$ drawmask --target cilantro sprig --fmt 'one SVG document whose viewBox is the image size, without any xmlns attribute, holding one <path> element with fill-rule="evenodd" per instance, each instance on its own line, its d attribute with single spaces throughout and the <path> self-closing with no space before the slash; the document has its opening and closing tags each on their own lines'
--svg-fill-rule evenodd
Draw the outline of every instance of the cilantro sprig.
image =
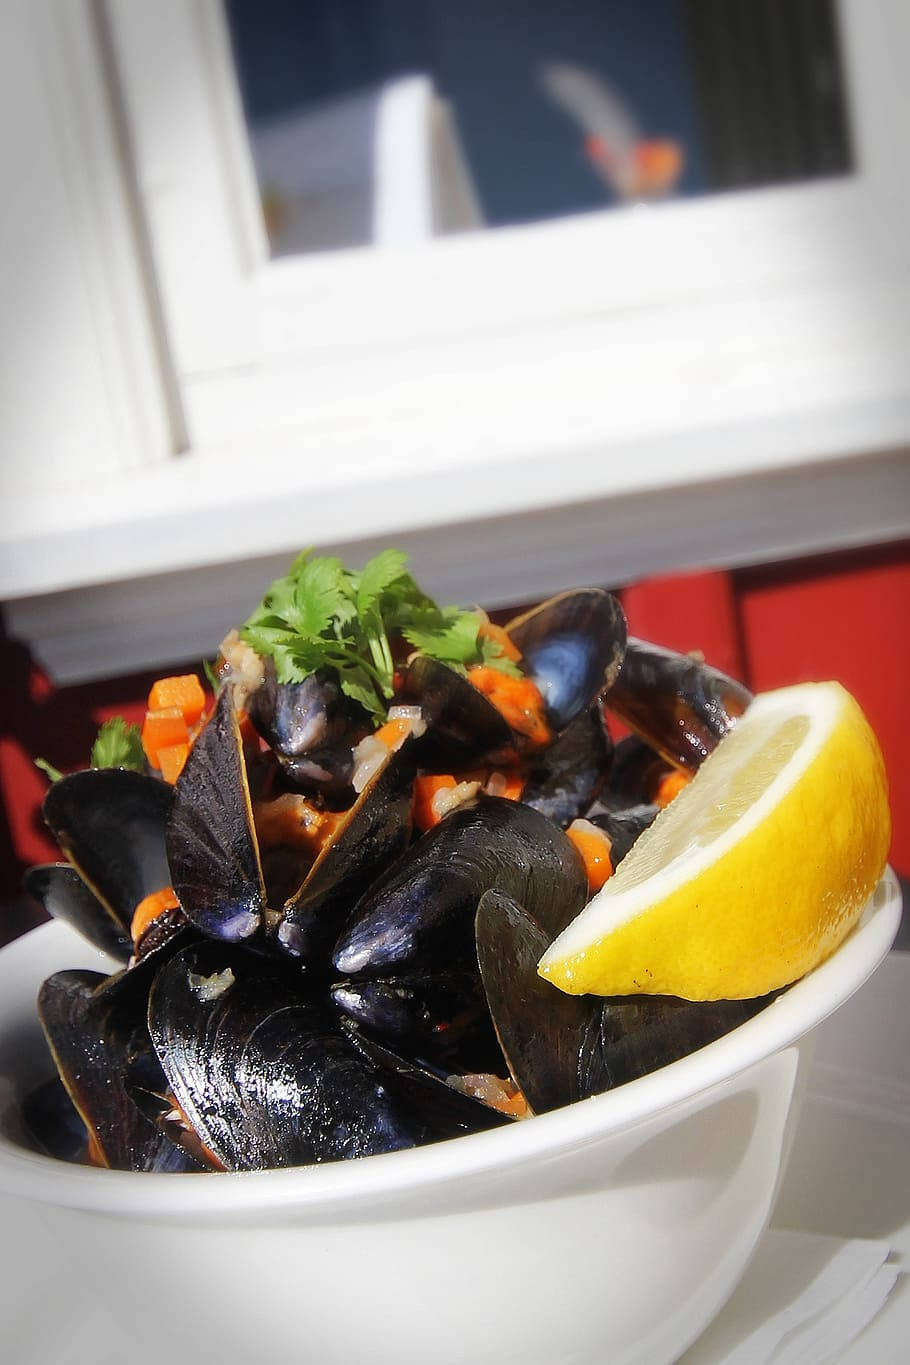
<svg viewBox="0 0 910 1365">
<path fill-rule="evenodd" d="M 309 549 L 297 556 L 286 575 L 271 584 L 260 604 L 241 629 L 241 637 L 259 654 L 272 657 L 279 682 L 298 682 L 317 669 L 334 669 L 343 691 L 378 721 L 385 718 L 385 703 L 394 696 L 393 638 L 400 634 L 411 646 L 462 671 L 480 662 L 511 673 L 519 673 L 496 642 L 480 636 L 481 615 L 450 606 L 440 607 L 420 588 L 407 569 L 407 555 L 389 548 L 370 560 L 360 572 L 351 571 L 337 557 L 314 557 Z"/>
<path fill-rule="evenodd" d="M 144 772 L 147 767 L 141 740 L 141 732 L 137 725 L 127 723 L 122 716 L 117 715 L 102 723 L 92 746 L 90 761 L 90 768 L 126 768 Z M 65 775 L 41 756 L 33 760 L 36 767 L 46 774 L 51 783 L 58 781 Z"/>
<path fill-rule="evenodd" d="M 91 768 L 124 768 L 145 771 L 146 761 L 141 740 L 141 732 L 137 725 L 127 723 L 120 715 L 110 718 L 101 725 L 91 751 L 90 764 Z"/>
</svg>

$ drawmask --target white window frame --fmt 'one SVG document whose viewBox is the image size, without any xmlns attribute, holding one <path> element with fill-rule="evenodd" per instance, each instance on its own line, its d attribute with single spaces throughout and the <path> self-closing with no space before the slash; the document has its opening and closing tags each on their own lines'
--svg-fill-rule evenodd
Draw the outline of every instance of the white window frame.
<svg viewBox="0 0 910 1365">
<path fill-rule="evenodd" d="M 392 538 L 412 549 L 428 584 L 447 595 L 504 602 L 586 579 L 608 581 L 693 564 L 738 563 L 910 534 L 907 447 L 910 436 L 910 171 L 907 147 L 910 9 L 905 0 L 839 0 L 857 172 L 840 179 L 601 213 L 414 244 L 269 260 L 221 0 L 105 0 L 111 48 L 172 387 L 168 431 L 172 457 L 99 489 L 72 489 L 63 507 L 36 495 L 20 497 L 0 562 L 0 596 L 53 592 L 102 585 L 229 562 L 269 562 L 305 542 L 363 550 Z M 19 622 L 47 612 L 67 632 L 44 598 L 20 610 Z"/>
</svg>

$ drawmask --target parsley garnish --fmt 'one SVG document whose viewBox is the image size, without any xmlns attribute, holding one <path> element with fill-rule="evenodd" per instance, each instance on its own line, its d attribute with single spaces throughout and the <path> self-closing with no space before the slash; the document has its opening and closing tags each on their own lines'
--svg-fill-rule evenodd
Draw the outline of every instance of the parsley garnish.
<svg viewBox="0 0 910 1365">
<path fill-rule="evenodd" d="M 102 723 L 91 751 L 90 764 L 91 768 L 126 768 L 145 771 L 146 765 L 139 727 L 133 724 L 129 724 L 120 716 L 116 716 Z"/>
<path fill-rule="evenodd" d="M 272 583 L 259 606 L 241 629 L 241 638 L 261 655 L 273 657 L 279 682 L 298 682 L 314 671 L 325 668 L 336 671 L 342 690 L 378 721 L 385 718 L 385 703 L 394 696 L 391 638 L 399 634 L 413 647 L 462 671 L 480 662 L 517 675 L 517 667 L 503 657 L 498 643 L 477 637 L 482 618 L 475 612 L 439 606 L 421 590 L 407 570 L 407 555 L 389 548 L 370 560 L 359 573 L 347 569 L 338 557 L 313 557 L 309 549 L 297 556 L 286 575 Z"/>
</svg>

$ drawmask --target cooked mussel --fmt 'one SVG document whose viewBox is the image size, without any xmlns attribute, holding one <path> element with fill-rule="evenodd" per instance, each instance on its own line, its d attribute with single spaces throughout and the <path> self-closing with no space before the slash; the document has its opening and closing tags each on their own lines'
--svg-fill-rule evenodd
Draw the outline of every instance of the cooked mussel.
<svg viewBox="0 0 910 1365">
<path fill-rule="evenodd" d="M 425 769 L 442 771 L 480 761 L 511 763 L 516 758 L 518 741 L 500 711 L 462 675 L 443 663 L 419 653 L 409 664 L 403 676 L 402 693 L 406 700 L 419 705 L 428 722 L 426 733 L 418 742 L 420 766 Z"/>
<path fill-rule="evenodd" d="M 614 1088 L 667 1065 L 716 1040 L 763 1009 L 773 998 L 695 1002 L 660 996 L 611 997 L 566 996 L 538 977 L 536 964 L 551 940 L 542 927 L 515 899 L 493 891 L 482 898 L 476 917 L 477 954 L 493 1021 L 513 1079 L 537 1113 Z"/>
<path fill-rule="evenodd" d="M 170 880 L 164 836 L 173 795 L 168 784 L 139 772 L 123 769 L 89 769 L 60 778 L 48 790 L 42 806 L 43 816 L 61 848 L 106 915 L 96 914 L 86 898 L 79 899 L 72 880 L 51 872 L 35 878 L 34 893 L 47 892 L 46 908 L 53 913 L 72 910 L 74 924 L 90 937 L 109 934 L 103 919 L 113 926 L 115 938 L 128 939 L 133 911 L 146 896 L 167 886 Z"/>
<path fill-rule="evenodd" d="M 207 942 L 173 957 L 156 979 L 149 1003 L 149 1027 L 160 1059 L 180 1109 L 206 1147 L 226 1170 L 247 1170 L 344 1159 L 403 1149 L 466 1130 L 452 1127 L 450 1097 L 441 1118 L 430 1102 L 417 1103 L 403 1094 L 396 1075 L 371 1062 L 329 1012 L 302 993 L 300 976 L 278 959 L 268 959 L 228 946 Z"/>
<path fill-rule="evenodd" d="M 353 1023 L 406 1055 L 444 1066 L 448 1072 L 478 1072 L 496 1068 L 501 1062 L 482 984 L 475 970 L 453 970 L 434 973 L 422 972 L 388 978 L 350 979 L 334 983 L 330 992 L 333 1002 Z"/>
<path fill-rule="evenodd" d="M 56 973 L 43 983 L 39 996 L 39 1015 L 60 1076 L 91 1138 L 93 1159 L 113 1169 L 140 1171 L 175 1171 L 195 1168 L 184 1154 L 138 1110 L 127 1092 L 126 1078 L 138 1055 L 152 1052 L 146 1022 L 149 972 L 139 968 L 110 977 L 91 971 L 71 970 Z"/>
<path fill-rule="evenodd" d="M 549 730 L 556 735 L 592 704 L 600 691 L 613 683 L 622 660 L 626 636 L 626 619 L 616 598 L 600 588 L 561 593 L 509 622 L 504 629 L 521 653 L 527 678 L 539 689 Z M 500 711 L 460 673 L 419 653 L 411 662 L 403 677 L 404 695 L 420 704 L 430 724 L 420 747 L 420 766 L 439 771 L 476 762 L 509 763 L 534 750 L 537 742 L 508 724 Z"/>
<path fill-rule="evenodd" d="M 740 683 L 694 656 L 681 654 L 629 636 L 620 673 L 605 697 L 605 706 L 619 717 L 665 759 L 676 767 L 695 770 L 751 702 L 751 693 Z"/>
<path fill-rule="evenodd" d="M 521 794 L 521 800 L 564 828 L 588 811 L 603 787 L 610 769 L 613 747 L 611 738 L 600 707 L 595 704 L 582 712 L 570 722 L 554 742 L 535 760 L 531 762 Z"/>
<path fill-rule="evenodd" d="M 327 970 L 331 947 L 354 904 L 375 878 L 403 851 L 410 837 L 413 799 L 414 769 L 410 739 L 398 750 L 389 754 L 369 780 L 305 876 L 298 890 L 289 898 L 269 929 L 279 947 L 313 970 Z"/>
<path fill-rule="evenodd" d="M 556 990 L 536 973 L 537 963 L 551 940 L 537 921 L 514 898 L 500 891 L 488 891 L 479 902 L 475 923 L 477 959 L 493 1023 L 511 1075 L 533 1113 L 542 1113 L 586 1096 L 581 1081 L 581 1059 L 599 1023 L 600 1003 L 587 996 L 570 996 Z"/>
<path fill-rule="evenodd" d="M 550 723 L 557 732 L 589 705 L 603 688 L 613 686 L 623 664 L 627 630 L 624 612 L 618 600 L 604 589 L 591 588 L 561 593 L 508 622 L 505 630 L 522 655 L 529 676 L 542 694 Z"/>
<path fill-rule="evenodd" d="M 194 743 L 178 781 L 165 837 L 170 881 L 187 918 L 208 936 L 233 942 L 248 938 L 259 929 L 267 901 L 255 831 L 240 727 L 231 684 L 221 689 L 214 711 Z"/>
<path fill-rule="evenodd" d="M 296 889 L 281 908 L 268 906 L 239 721 L 229 686 L 222 690 L 213 715 L 194 744 L 177 787 L 166 839 L 172 882 L 185 914 L 206 936 L 236 943 L 256 937 L 297 958 L 302 966 L 313 967 L 327 961 L 331 945 L 351 905 L 372 878 L 403 848 L 409 837 L 414 773 L 407 742 L 380 765 L 314 860 L 301 865 L 294 882 Z"/>
<path fill-rule="evenodd" d="M 75 868 L 69 863 L 35 865 L 26 872 L 23 881 L 26 891 L 36 899 L 50 915 L 66 921 L 96 947 L 125 963 L 129 958 L 132 950 L 129 923 L 124 924 L 114 918 L 111 912 L 87 886 Z"/>
<path fill-rule="evenodd" d="M 479 900 L 486 890 L 500 889 L 525 902 L 553 937 L 575 917 L 587 899 L 587 881 L 580 857 L 564 833 L 549 819 L 530 807 L 503 798 L 481 795 L 458 807 L 408 849 L 360 900 L 336 945 L 333 959 L 336 970 L 344 976 L 391 976 L 418 970 L 433 971 L 468 965 L 474 962 L 473 918 Z"/>
<path fill-rule="evenodd" d="M 281 683 L 277 679 L 273 660 L 269 659 L 265 663 L 263 683 L 247 698 L 247 709 L 253 723 L 269 744 L 295 789 L 321 796 L 332 808 L 344 808 L 355 798 L 351 783 L 354 767 L 352 749 L 369 729 L 364 709 L 346 696 L 328 670 L 320 670 L 297 683 Z"/>
</svg>

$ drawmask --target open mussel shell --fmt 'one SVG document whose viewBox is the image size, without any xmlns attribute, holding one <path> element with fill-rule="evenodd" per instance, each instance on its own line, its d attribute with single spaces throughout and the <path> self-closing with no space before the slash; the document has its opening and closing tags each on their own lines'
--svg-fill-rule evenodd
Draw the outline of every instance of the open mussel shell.
<svg viewBox="0 0 910 1365">
<path fill-rule="evenodd" d="M 303 995 L 299 976 L 281 961 L 208 942 L 189 949 L 173 958 L 157 976 L 149 1004 L 149 1025 L 156 1049 L 178 1104 L 204 1144 L 227 1170 L 272 1168 L 351 1158 L 408 1148 L 446 1134 L 429 1105 L 419 1106 L 402 1098 L 395 1077 L 371 1062 L 340 1027 L 336 1018 Z"/>
<path fill-rule="evenodd" d="M 732 727 L 751 701 L 752 695 L 744 685 L 691 655 L 683 655 L 630 636 L 621 671 L 603 703 L 668 762 L 679 768 L 695 770 Z"/>
<path fill-rule="evenodd" d="M 411 739 L 404 742 L 375 772 L 309 870 L 300 888 L 286 903 L 270 932 L 281 949 L 297 958 L 302 966 L 318 970 L 321 964 L 327 968 L 330 950 L 354 903 L 379 874 L 403 851 L 410 839 L 415 771 Z"/>
<path fill-rule="evenodd" d="M 404 672 L 401 691 L 405 700 L 419 705 L 427 722 L 427 730 L 418 742 L 418 759 L 420 767 L 428 771 L 444 771 L 476 762 L 511 762 L 516 754 L 517 739 L 500 711 L 461 674 L 438 660 L 418 653 Z"/>
<path fill-rule="evenodd" d="M 602 688 L 612 686 L 623 664 L 627 630 L 625 615 L 618 599 L 603 589 L 589 588 L 561 593 L 508 622 L 505 629 L 522 656 L 528 674 L 543 696 L 549 721 L 555 730 L 560 730 L 592 703 Z"/>
<path fill-rule="evenodd" d="M 595 704 L 580 713 L 562 732 L 530 768 L 521 795 L 521 800 L 564 828 L 588 810 L 603 787 L 610 769 L 613 745 L 599 706 Z"/>
<path fill-rule="evenodd" d="M 255 832 L 241 736 L 231 686 L 221 689 L 214 712 L 193 744 L 175 789 L 173 806 L 167 826 L 166 847 L 170 872 L 163 884 L 171 883 L 187 918 L 208 936 L 234 942 L 250 937 L 260 926 L 266 898 Z"/>
<path fill-rule="evenodd" d="M 296 789 L 322 797 L 334 808 L 346 806 L 354 797 L 351 781 L 354 765 L 352 749 L 369 729 L 364 709 L 344 695 L 336 680 L 323 671 L 314 672 L 299 683 L 281 683 L 277 679 L 273 660 L 266 659 L 264 681 L 248 699 L 247 710 L 254 724 L 277 756 L 287 776 Z"/>
<path fill-rule="evenodd" d="M 126 1091 L 125 1078 L 138 1056 L 152 1052 L 146 1022 L 149 973 L 138 970 L 107 977 L 91 971 L 70 970 L 58 972 L 43 983 L 38 1000 L 39 1016 L 61 1078 L 74 1105 L 92 1138 L 95 1154 L 111 1169 L 142 1171 L 174 1171 L 188 1169 L 184 1154 L 139 1111 Z"/>
<path fill-rule="evenodd" d="M 534 1113 L 543 1113 L 584 1097 L 580 1074 L 580 1059 L 599 1028 L 601 1004 L 588 996 L 568 996 L 537 975 L 537 963 L 552 940 L 534 918 L 511 896 L 491 890 L 480 899 L 475 920 L 477 957 L 493 1023 L 512 1077 Z"/>
<path fill-rule="evenodd" d="M 86 885 L 74 867 L 68 863 L 36 865 L 26 871 L 23 881 L 25 890 L 39 902 L 49 915 L 66 921 L 95 947 L 125 963 L 129 959 L 132 949 L 128 922 L 124 924 L 114 918 L 110 908 L 102 903 Z"/>
<path fill-rule="evenodd" d="M 579 913 L 587 898 L 587 882 L 581 858 L 564 833 L 554 823 L 529 806 L 499 797 L 479 796 L 457 808 L 411 846 L 355 905 L 350 922 L 336 944 L 333 960 L 337 973 L 346 976 L 387 976 L 448 969 L 474 963 L 474 914 L 480 897 L 489 889 L 503 890 L 523 901 L 554 937 Z"/>
<path fill-rule="evenodd" d="M 164 840 L 173 792 L 166 783 L 141 773 L 124 769 L 90 769 L 65 776 L 53 784 L 46 794 L 42 809 L 44 818 L 57 841 L 88 887 L 109 911 L 111 919 L 128 935 L 132 914 L 141 900 L 171 883 Z"/>
</svg>

